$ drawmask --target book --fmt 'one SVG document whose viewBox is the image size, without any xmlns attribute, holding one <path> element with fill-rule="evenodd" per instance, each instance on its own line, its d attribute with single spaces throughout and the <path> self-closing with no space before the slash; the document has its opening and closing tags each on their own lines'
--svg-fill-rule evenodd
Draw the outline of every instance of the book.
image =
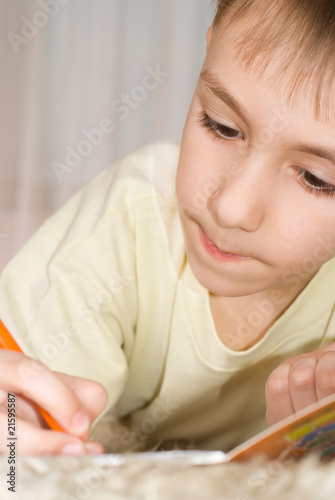
<svg viewBox="0 0 335 500">
<path fill-rule="evenodd" d="M 247 459 L 251 458 L 257 455 L 264 455 L 268 458 L 281 460 L 298 459 L 311 452 L 319 454 L 321 460 L 327 460 L 335 457 L 335 395 L 331 395 L 286 418 L 251 438 L 227 453 L 226 460 L 231 461 Z"/>
<path fill-rule="evenodd" d="M 196 450 L 183 450 L 114 454 L 107 454 L 95 457 L 95 462 L 100 465 L 105 464 L 116 466 L 135 461 L 152 461 L 164 463 L 171 462 L 180 462 L 191 465 L 215 465 L 228 462 L 248 460 L 261 455 L 271 460 L 277 460 L 284 461 L 297 460 L 310 453 L 317 453 L 321 460 L 329 460 L 335 457 L 335 394 L 323 399 L 288 417 L 251 438 L 227 453 L 219 450 L 212 451 Z"/>
</svg>

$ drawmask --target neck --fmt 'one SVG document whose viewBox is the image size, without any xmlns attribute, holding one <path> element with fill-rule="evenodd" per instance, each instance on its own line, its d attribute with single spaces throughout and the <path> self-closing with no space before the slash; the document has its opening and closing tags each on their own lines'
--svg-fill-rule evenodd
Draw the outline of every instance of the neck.
<svg viewBox="0 0 335 500">
<path fill-rule="evenodd" d="M 209 294 L 210 300 L 210 306 L 217 333 L 221 341 L 230 349 L 236 351 L 242 351 L 251 347 L 261 340 L 269 329 L 291 304 L 307 284 L 305 282 L 299 289 L 291 290 L 277 289 L 266 290 L 248 296 L 238 297 L 226 297 Z"/>
</svg>

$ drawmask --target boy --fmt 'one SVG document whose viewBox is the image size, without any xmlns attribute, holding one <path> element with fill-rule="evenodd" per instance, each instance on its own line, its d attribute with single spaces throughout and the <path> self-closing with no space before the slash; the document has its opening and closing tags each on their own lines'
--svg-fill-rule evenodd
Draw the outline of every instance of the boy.
<svg viewBox="0 0 335 500">
<path fill-rule="evenodd" d="M 21 453 L 65 453 L 102 452 L 98 443 L 87 443 L 90 426 L 101 412 L 115 406 L 119 415 L 127 418 L 129 427 L 144 441 L 179 439 L 194 440 L 197 447 L 230 449 L 257 432 L 269 425 L 335 391 L 334 299 L 335 295 L 335 154 L 332 81 L 333 66 L 328 60 L 335 42 L 335 4 L 324 1 L 219 0 L 217 14 L 207 36 L 207 53 L 185 126 L 181 146 L 158 145 L 142 148 L 103 172 L 44 225 L 4 271 L 1 281 L 1 317 L 27 355 L 40 360 L 43 365 L 19 354 L 1 351 L 1 402 L 6 408 L 7 392 L 16 393 L 21 414 L 19 444 Z M 44 430 L 31 400 L 41 405 L 66 429 L 66 434 Z M 6 428 L 6 410 L 0 414 L 2 430 Z"/>
</svg>

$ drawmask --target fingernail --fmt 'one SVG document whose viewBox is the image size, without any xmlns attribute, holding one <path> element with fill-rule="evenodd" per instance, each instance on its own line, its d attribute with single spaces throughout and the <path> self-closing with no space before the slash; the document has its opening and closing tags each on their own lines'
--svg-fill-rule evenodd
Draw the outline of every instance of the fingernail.
<svg viewBox="0 0 335 500">
<path fill-rule="evenodd" d="M 85 450 L 83 445 L 79 443 L 67 443 L 69 444 L 65 445 L 62 451 L 63 456 L 64 455 L 75 456 L 81 455 L 85 453 Z"/>
<path fill-rule="evenodd" d="M 90 422 L 88 417 L 83 411 L 79 410 L 81 411 L 77 412 L 73 418 L 71 423 L 74 428 L 78 431 L 82 432 L 86 431 L 89 428 Z"/>
<path fill-rule="evenodd" d="M 84 444 L 86 450 L 89 454 L 94 455 L 99 454 L 103 454 L 104 452 L 99 444 L 89 442 Z"/>
<path fill-rule="evenodd" d="M 285 363 L 276 368 L 276 371 L 277 375 L 283 376 L 288 375 L 291 369 L 291 365 L 287 363 Z"/>
</svg>

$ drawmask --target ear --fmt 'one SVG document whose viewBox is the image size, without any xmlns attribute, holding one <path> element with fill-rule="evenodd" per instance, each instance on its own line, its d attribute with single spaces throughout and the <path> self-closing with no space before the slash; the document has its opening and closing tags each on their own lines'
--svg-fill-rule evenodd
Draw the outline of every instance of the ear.
<svg viewBox="0 0 335 500">
<path fill-rule="evenodd" d="M 209 45 L 211 40 L 213 30 L 213 26 L 210 26 L 207 31 L 206 39 L 207 43 L 207 49 Z"/>
</svg>

